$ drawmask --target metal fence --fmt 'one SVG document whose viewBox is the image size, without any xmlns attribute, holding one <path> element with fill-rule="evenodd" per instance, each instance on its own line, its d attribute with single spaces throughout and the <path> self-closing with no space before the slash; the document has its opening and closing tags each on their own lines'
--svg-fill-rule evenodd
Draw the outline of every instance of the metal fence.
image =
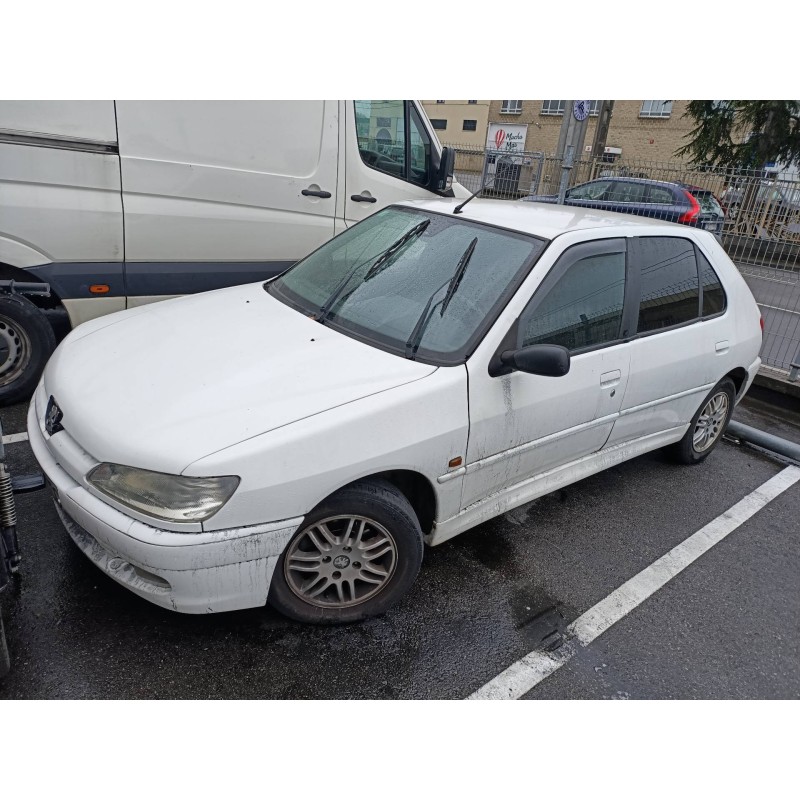
<svg viewBox="0 0 800 800">
<path fill-rule="evenodd" d="M 714 232 L 748 283 L 761 310 L 765 325 L 762 363 L 794 380 L 799 380 L 800 348 L 800 180 L 781 180 L 763 171 L 689 167 L 681 163 L 632 160 L 579 159 L 567 171 L 561 158 L 544 152 L 504 151 L 468 146 L 456 146 L 455 178 L 470 191 L 485 187 L 482 196 L 513 200 L 535 197 L 542 202 L 556 202 L 562 178 L 571 191 L 566 202 L 575 205 L 678 221 L 683 210 L 665 201 L 669 198 L 661 188 L 645 182 L 613 180 L 631 178 L 682 184 L 700 208 L 689 207 L 696 223 Z M 589 187 L 581 186 L 591 181 L 601 182 Z"/>
</svg>

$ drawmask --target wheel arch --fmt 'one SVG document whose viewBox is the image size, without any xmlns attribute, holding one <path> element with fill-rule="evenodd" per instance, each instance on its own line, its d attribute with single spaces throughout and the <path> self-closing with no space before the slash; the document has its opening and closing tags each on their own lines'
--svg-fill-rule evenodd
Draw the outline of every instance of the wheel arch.
<svg viewBox="0 0 800 800">
<path fill-rule="evenodd" d="M 392 485 L 405 496 L 411 505 L 417 517 L 423 534 L 428 534 L 433 530 L 437 509 L 437 498 L 435 490 L 429 479 L 417 471 L 406 469 L 393 469 L 365 475 L 342 486 L 337 491 L 364 481 L 375 480 L 384 480 Z M 327 496 L 333 496 L 334 492 Z"/>
<path fill-rule="evenodd" d="M 730 378 L 733 382 L 736 390 L 736 395 L 735 399 L 738 401 L 741 397 L 743 389 L 747 382 L 748 374 L 747 370 L 741 367 L 738 367 L 727 373 L 724 377 Z"/>
</svg>

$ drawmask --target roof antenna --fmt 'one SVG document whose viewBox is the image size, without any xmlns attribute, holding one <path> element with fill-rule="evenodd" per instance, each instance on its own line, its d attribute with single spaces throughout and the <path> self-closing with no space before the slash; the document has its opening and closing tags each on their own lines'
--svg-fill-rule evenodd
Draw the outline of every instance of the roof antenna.
<svg viewBox="0 0 800 800">
<path fill-rule="evenodd" d="M 495 169 L 495 174 L 493 175 L 490 183 L 481 185 L 478 190 L 465 200 L 461 203 L 453 210 L 453 215 L 462 213 L 463 207 L 479 194 L 483 191 L 484 188 L 490 188 L 493 184 L 497 176 L 497 172 Z"/>
</svg>

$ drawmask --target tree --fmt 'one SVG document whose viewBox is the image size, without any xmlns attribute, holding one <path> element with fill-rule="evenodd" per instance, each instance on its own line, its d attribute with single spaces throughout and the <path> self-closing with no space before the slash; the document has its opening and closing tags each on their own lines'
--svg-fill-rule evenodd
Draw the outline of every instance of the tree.
<svg viewBox="0 0 800 800">
<path fill-rule="evenodd" d="M 727 100 L 721 101 L 695 100 L 689 102 L 684 116 L 693 119 L 696 125 L 687 136 L 691 138 L 688 144 L 676 151 L 675 156 L 689 156 L 690 163 L 697 165 L 709 165 L 756 170 L 762 170 L 771 162 L 779 162 L 787 165 L 800 162 L 800 101 L 791 100 L 741 101 Z"/>
</svg>

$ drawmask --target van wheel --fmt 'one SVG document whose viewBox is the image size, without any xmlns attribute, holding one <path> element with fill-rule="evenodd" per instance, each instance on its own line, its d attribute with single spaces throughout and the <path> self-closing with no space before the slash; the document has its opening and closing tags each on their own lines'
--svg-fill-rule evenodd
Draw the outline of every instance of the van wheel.
<svg viewBox="0 0 800 800">
<path fill-rule="evenodd" d="M 309 514 L 282 554 L 275 569 L 269 595 L 269 604 L 288 617 L 303 622 L 330 624 L 353 622 L 384 613 L 403 597 L 416 579 L 423 558 L 423 540 L 419 522 L 408 500 L 391 484 L 382 480 L 369 480 L 356 483 L 341 490 L 324 501 Z"/>
<path fill-rule="evenodd" d="M 0 405 L 8 405 L 29 398 L 36 386 L 46 363 L 55 348 L 55 337 L 50 323 L 34 304 L 25 298 L 17 295 L 0 295 Z"/>
<path fill-rule="evenodd" d="M 716 446 L 721 439 L 730 420 L 734 406 L 735 396 L 735 387 L 731 378 L 724 378 L 709 393 L 694 416 L 684 437 L 677 443 L 666 448 L 665 451 L 672 460 L 684 464 L 694 464 L 703 461 Z"/>
</svg>

